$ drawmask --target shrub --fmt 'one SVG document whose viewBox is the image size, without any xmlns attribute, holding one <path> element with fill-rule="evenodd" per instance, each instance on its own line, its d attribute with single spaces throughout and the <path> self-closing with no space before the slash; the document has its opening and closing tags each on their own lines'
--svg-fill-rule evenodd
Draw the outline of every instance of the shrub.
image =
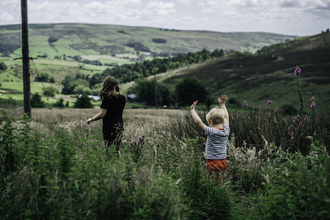
<svg viewBox="0 0 330 220">
<path fill-rule="evenodd" d="M 268 172 L 266 175 L 267 179 L 265 186 L 267 190 L 264 194 L 258 196 L 253 219 L 321 219 L 328 219 L 330 214 L 330 189 L 329 185 L 330 181 L 330 158 L 324 146 L 318 146 L 317 142 L 312 144 L 309 155 L 303 156 L 299 151 L 294 154 L 282 152 L 279 152 L 280 158 L 273 160 L 269 163 Z"/>
<path fill-rule="evenodd" d="M 228 101 L 229 104 L 233 104 L 236 105 L 238 103 L 236 99 L 234 98 L 230 98 Z"/>
<path fill-rule="evenodd" d="M 289 104 L 281 106 L 280 110 L 281 109 L 282 111 L 284 116 L 285 115 L 297 115 L 298 111 L 293 105 Z"/>
<path fill-rule="evenodd" d="M 56 107 L 63 108 L 64 106 L 64 102 L 63 98 L 60 98 L 56 103 L 55 102 L 53 106 Z"/>
<path fill-rule="evenodd" d="M 44 107 L 44 103 L 45 102 L 41 101 L 41 97 L 43 97 L 37 93 L 36 93 L 32 95 L 31 100 L 31 107 L 36 108 L 42 108 Z"/>
<path fill-rule="evenodd" d="M 51 36 L 48 38 L 48 42 L 51 43 L 57 42 L 59 38 L 55 36 Z"/>
<path fill-rule="evenodd" d="M 74 108 L 93 108 L 93 106 L 90 100 L 90 99 L 87 94 L 83 94 L 78 98 L 77 99 L 77 100 L 74 105 Z"/>
<path fill-rule="evenodd" d="M 88 88 L 86 86 L 82 85 L 78 85 L 77 87 L 76 85 L 73 91 L 73 94 L 83 94 L 83 89 Z"/>
<path fill-rule="evenodd" d="M 6 70 L 8 68 L 4 62 L 0 62 L 0 70 Z"/>
<path fill-rule="evenodd" d="M 52 97 L 56 97 L 54 96 L 60 92 L 55 88 L 52 86 L 48 86 L 50 87 L 44 87 L 42 88 L 43 92 L 43 95 L 45 96 Z"/>
</svg>

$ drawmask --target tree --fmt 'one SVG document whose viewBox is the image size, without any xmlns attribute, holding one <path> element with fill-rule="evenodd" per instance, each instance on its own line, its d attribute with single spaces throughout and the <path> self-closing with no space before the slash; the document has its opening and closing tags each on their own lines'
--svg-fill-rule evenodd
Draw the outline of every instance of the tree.
<svg viewBox="0 0 330 220">
<path fill-rule="evenodd" d="M 0 70 L 6 70 L 8 68 L 4 62 L 0 62 Z"/>
<path fill-rule="evenodd" d="M 43 92 L 43 95 L 45 96 L 52 97 L 56 97 L 54 96 L 60 92 L 55 88 L 52 86 L 48 86 L 50 87 L 46 87 L 42 88 Z"/>
<path fill-rule="evenodd" d="M 185 105 L 189 105 L 193 103 L 193 101 L 197 100 L 202 103 L 205 102 L 206 96 L 207 96 L 207 92 L 205 86 L 195 78 L 185 78 L 176 84 L 175 89 L 177 93 L 178 97 L 178 101 L 183 103 Z"/>
<path fill-rule="evenodd" d="M 49 76 L 47 73 L 42 73 L 36 76 L 35 77 L 34 81 L 37 82 L 49 82 L 50 81 Z"/>
<path fill-rule="evenodd" d="M 156 88 L 157 96 L 157 104 L 160 105 L 169 105 L 170 100 L 169 99 L 170 94 L 168 88 L 161 84 L 157 83 L 154 80 L 149 80 L 151 81 L 145 80 L 140 80 L 142 81 L 137 81 L 137 84 L 130 91 L 134 90 L 139 98 L 141 100 L 147 104 L 150 105 L 154 105 L 156 104 L 155 99 L 155 88 Z M 156 84 L 156 86 L 155 87 L 155 82 Z"/>
<path fill-rule="evenodd" d="M 41 97 L 43 97 L 37 93 L 36 93 L 32 95 L 31 100 L 31 107 L 34 108 L 42 108 L 44 107 L 44 103 L 45 102 L 41 101 Z"/>
<path fill-rule="evenodd" d="M 82 94 L 77 100 L 74 105 L 74 108 L 93 108 L 93 106 L 87 94 Z"/>
</svg>

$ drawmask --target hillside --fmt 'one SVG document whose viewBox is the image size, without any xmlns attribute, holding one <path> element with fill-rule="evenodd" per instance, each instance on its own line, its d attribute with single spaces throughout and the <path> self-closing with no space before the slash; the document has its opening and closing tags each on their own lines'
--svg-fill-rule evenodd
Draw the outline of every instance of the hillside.
<svg viewBox="0 0 330 220">
<path fill-rule="evenodd" d="M 110 25 L 82 24 L 29 24 L 29 38 L 31 55 L 34 56 L 47 54 L 49 58 L 66 55 L 66 57 L 79 55 L 86 59 L 94 59 L 104 61 L 111 60 L 116 63 L 117 59 L 110 55 L 126 54 L 132 54 L 132 52 L 152 52 L 162 56 L 199 51 L 203 49 L 212 50 L 217 49 L 243 51 L 253 52 L 263 47 L 276 43 L 282 42 L 288 39 L 293 39 L 297 37 L 270 33 L 245 33 L 241 32 L 233 33 L 227 33 L 207 31 L 188 31 L 169 29 L 161 29 L 145 27 L 137 27 Z M 0 28 L 0 53 L 9 53 L 12 57 L 21 55 L 20 48 L 20 25 L 2 25 Z M 132 58 L 126 57 L 128 60 Z"/>
<path fill-rule="evenodd" d="M 324 33 L 315 36 L 307 37 L 281 43 L 266 47 L 254 54 L 247 55 L 235 52 L 230 53 L 225 57 L 212 60 L 205 63 L 193 65 L 173 71 L 158 75 L 157 80 L 167 85 L 173 92 L 175 83 L 186 77 L 194 77 L 201 81 L 206 87 L 212 96 L 218 97 L 222 94 L 227 94 L 228 96 L 237 100 L 241 107 L 245 99 L 250 106 L 257 107 L 267 107 L 267 100 L 273 100 L 273 109 L 278 108 L 285 104 L 293 104 L 298 110 L 299 104 L 299 100 L 296 83 L 296 77 L 293 72 L 297 64 L 302 69 L 301 78 L 301 86 L 304 102 L 304 109 L 306 113 L 310 113 L 311 96 L 316 97 L 317 110 L 324 113 L 330 111 L 330 33 Z"/>
</svg>

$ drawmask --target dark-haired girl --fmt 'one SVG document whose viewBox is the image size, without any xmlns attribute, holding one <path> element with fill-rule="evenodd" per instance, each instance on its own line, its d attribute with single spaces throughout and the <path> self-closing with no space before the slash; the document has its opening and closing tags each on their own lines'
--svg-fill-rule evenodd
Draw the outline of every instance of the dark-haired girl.
<svg viewBox="0 0 330 220">
<path fill-rule="evenodd" d="M 100 112 L 92 118 L 87 119 L 87 124 L 100 119 L 103 118 L 103 127 L 102 129 L 103 133 L 103 137 L 106 148 L 107 155 L 111 145 L 114 145 L 117 153 L 118 153 L 122 135 L 124 130 L 123 125 L 122 113 L 125 106 L 126 102 L 125 96 L 121 95 L 118 84 L 116 78 L 109 76 L 103 82 L 99 94 L 99 96 L 102 101 L 100 108 Z"/>
</svg>

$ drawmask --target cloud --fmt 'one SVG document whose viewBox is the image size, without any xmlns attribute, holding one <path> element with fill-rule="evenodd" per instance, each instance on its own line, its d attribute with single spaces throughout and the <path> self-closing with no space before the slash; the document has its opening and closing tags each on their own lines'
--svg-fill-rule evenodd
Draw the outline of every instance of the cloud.
<svg viewBox="0 0 330 220">
<path fill-rule="evenodd" d="M 20 0 L 0 0 L 0 5 L 9 5 L 20 4 Z"/>
<path fill-rule="evenodd" d="M 6 12 L 0 11 L 0 20 L 2 21 L 6 21 L 10 23 L 15 21 L 16 20 L 14 16 L 13 15 Z"/>
<path fill-rule="evenodd" d="M 148 3 L 145 9 L 145 12 L 148 13 L 156 15 L 167 15 L 175 12 L 175 3 L 173 2 L 163 3 L 165 2 L 150 2 L 152 3 Z"/>
<path fill-rule="evenodd" d="M 208 9 L 204 9 L 200 12 L 205 13 L 210 13 L 214 12 L 214 9 L 210 8 Z"/>
</svg>

